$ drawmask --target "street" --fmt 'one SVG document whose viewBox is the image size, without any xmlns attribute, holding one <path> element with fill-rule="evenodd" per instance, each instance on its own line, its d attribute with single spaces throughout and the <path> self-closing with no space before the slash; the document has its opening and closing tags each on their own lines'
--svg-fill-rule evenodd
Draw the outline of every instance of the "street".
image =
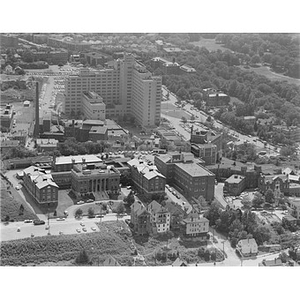
<svg viewBox="0 0 300 300">
<path fill-rule="evenodd" d="M 125 216 L 117 218 L 117 214 L 113 213 L 105 215 L 102 219 L 94 218 L 90 219 L 84 216 L 82 219 L 76 219 L 73 217 L 69 217 L 62 221 L 58 221 L 55 219 L 50 219 L 49 222 L 50 228 L 48 231 L 46 228 L 48 224 L 47 219 L 45 225 L 34 225 L 31 223 L 17 222 L 13 222 L 6 225 L 2 222 L 0 226 L 1 230 L 1 241 L 13 240 L 31 237 L 31 233 L 35 236 L 47 236 L 48 232 L 50 229 L 51 235 L 57 235 L 61 232 L 64 234 L 80 234 L 85 233 L 82 229 L 84 227 L 79 224 L 82 222 L 87 231 L 85 232 L 87 233 L 99 231 L 99 229 L 96 223 L 101 222 L 122 220 L 129 219 L 129 216 Z M 16 232 L 18 228 L 20 228 L 20 232 Z M 92 227 L 97 230 L 91 230 Z M 79 229 L 80 233 L 75 230 Z"/>
</svg>

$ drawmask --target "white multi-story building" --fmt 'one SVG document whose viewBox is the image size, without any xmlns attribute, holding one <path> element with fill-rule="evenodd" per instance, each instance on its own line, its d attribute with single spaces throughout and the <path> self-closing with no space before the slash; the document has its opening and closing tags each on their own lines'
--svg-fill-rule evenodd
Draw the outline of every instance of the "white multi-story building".
<svg viewBox="0 0 300 300">
<path fill-rule="evenodd" d="M 82 102 L 82 111 L 84 115 L 87 119 L 94 120 L 100 120 L 105 121 L 106 117 L 106 107 L 102 97 L 97 94 L 97 93 L 88 91 L 90 92 L 85 92 L 83 93 Z"/>
<path fill-rule="evenodd" d="M 159 125 L 160 121 L 161 103 L 161 97 L 162 79 L 158 76 L 154 76 L 147 70 L 145 66 L 135 60 L 133 55 L 129 54 L 124 54 L 124 58 L 115 60 L 108 63 L 106 68 L 101 70 L 90 70 L 85 68 L 81 69 L 78 75 L 71 75 L 67 78 L 65 83 L 66 95 L 64 105 L 64 111 L 66 115 L 76 115 L 82 111 L 82 101 L 84 92 L 93 91 L 103 98 L 106 108 L 106 117 L 115 119 L 123 115 L 131 115 L 135 118 L 136 122 L 144 127 L 151 127 Z"/>
<path fill-rule="evenodd" d="M 164 207 L 154 200 L 149 204 L 147 209 L 150 214 L 150 223 L 152 227 L 152 232 L 155 233 L 161 233 L 168 232 L 170 229 L 170 218 L 171 216 L 169 211 Z"/>
</svg>

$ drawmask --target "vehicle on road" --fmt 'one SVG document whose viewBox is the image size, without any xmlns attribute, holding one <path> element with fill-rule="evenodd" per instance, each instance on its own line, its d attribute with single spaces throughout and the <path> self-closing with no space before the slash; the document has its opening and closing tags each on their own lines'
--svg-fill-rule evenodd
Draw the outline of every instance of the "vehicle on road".
<svg viewBox="0 0 300 300">
<path fill-rule="evenodd" d="M 23 221 L 25 222 L 23 223 L 33 223 L 33 220 L 27 219 Z"/>
<path fill-rule="evenodd" d="M 20 186 L 16 186 L 15 188 L 16 190 L 20 190 L 22 188 Z"/>
<path fill-rule="evenodd" d="M 61 217 L 56 219 L 58 221 L 65 221 L 65 218 Z"/>
<path fill-rule="evenodd" d="M 92 232 L 93 231 L 96 231 L 96 228 L 95 227 L 91 227 Z"/>
<path fill-rule="evenodd" d="M 21 230 L 19 226 L 17 229 L 17 232 L 20 232 Z"/>
<path fill-rule="evenodd" d="M 80 229 L 76 229 L 76 230 L 79 234 L 81 231 Z"/>
<path fill-rule="evenodd" d="M 82 221 L 80 224 L 83 228 L 85 225 Z"/>
<path fill-rule="evenodd" d="M 131 188 L 131 186 L 127 186 L 127 190 L 130 190 Z"/>
<path fill-rule="evenodd" d="M 99 218 L 103 218 L 105 216 L 103 215 L 97 215 L 94 217 Z"/>
<path fill-rule="evenodd" d="M 85 227 L 81 229 L 84 230 L 82 231 L 87 232 L 87 229 Z"/>
<path fill-rule="evenodd" d="M 37 220 L 39 219 L 33 221 L 34 226 L 35 225 L 44 225 L 45 223 L 45 221 L 41 220 Z"/>
<path fill-rule="evenodd" d="M 77 204 L 78 205 L 84 204 L 86 202 L 82 201 L 78 201 Z"/>
<path fill-rule="evenodd" d="M 96 200 L 92 199 L 88 199 L 87 202 L 88 203 L 94 202 Z"/>
</svg>

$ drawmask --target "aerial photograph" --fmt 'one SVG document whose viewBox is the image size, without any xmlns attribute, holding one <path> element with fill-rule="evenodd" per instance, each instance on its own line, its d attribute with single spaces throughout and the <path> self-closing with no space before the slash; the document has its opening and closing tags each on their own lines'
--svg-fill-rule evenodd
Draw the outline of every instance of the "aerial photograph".
<svg viewBox="0 0 300 300">
<path fill-rule="evenodd" d="M 123 267 L 198 267 L 295 267 L 300 265 L 300 33 L 187 33 L 166 32 L 124 33 L 70 32 L 64 33 L 13 32 L 0 34 L 1 66 L 1 232 L 0 266 L 44 267 L 48 266 Z"/>
</svg>

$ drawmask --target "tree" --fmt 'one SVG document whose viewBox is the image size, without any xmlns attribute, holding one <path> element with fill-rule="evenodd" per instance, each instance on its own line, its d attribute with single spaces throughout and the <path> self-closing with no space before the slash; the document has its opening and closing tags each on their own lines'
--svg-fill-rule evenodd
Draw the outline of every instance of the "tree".
<svg viewBox="0 0 300 300">
<path fill-rule="evenodd" d="M 93 218 L 95 214 L 94 211 L 94 210 L 91 206 L 88 210 L 88 216 L 89 218 Z"/>
<path fill-rule="evenodd" d="M 261 193 L 257 192 L 254 195 L 252 202 L 252 206 L 256 208 L 261 207 L 263 205 L 264 201 Z"/>
<path fill-rule="evenodd" d="M 181 119 L 183 123 L 186 123 L 187 121 L 186 117 L 183 116 Z"/>
<path fill-rule="evenodd" d="M 215 251 L 211 252 L 210 257 L 210 258 L 212 261 L 216 261 L 217 255 L 216 257 L 216 253 Z"/>
<path fill-rule="evenodd" d="M 204 257 L 205 261 L 209 261 L 210 259 L 210 252 L 207 248 L 204 253 Z"/>
<path fill-rule="evenodd" d="M 135 199 L 133 191 L 132 190 L 124 200 L 125 205 L 129 207 L 135 202 Z"/>
<path fill-rule="evenodd" d="M 10 220 L 10 219 L 9 215 L 6 215 L 4 219 L 5 222 L 9 222 Z"/>
<path fill-rule="evenodd" d="M 265 198 L 266 202 L 270 203 L 270 204 L 274 203 L 275 199 L 274 192 L 270 189 L 268 189 L 265 194 Z"/>
<path fill-rule="evenodd" d="M 82 209 L 77 209 L 75 212 L 75 218 L 79 218 L 82 217 L 83 213 Z"/>
<path fill-rule="evenodd" d="M 206 212 L 205 217 L 209 220 L 209 224 L 210 226 L 215 225 L 217 220 L 219 219 L 220 215 L 220 209 L 216 201 L 213 201 L 208 211 Z"/>
<path fill-rule="evenodd" d="M 19 210 L 19 215 L 23 215 L 24 211 L 24 207 L 21 203 Z"/>
<path fill-rule="evenodd" d="M 118 215 L 121 214 L 123 214 L 125 210 L 125 208 L 123 202 L 120 202 L 116 208 L 116 210 L 115 210 Z"/>
<path fill-rule="evenodd" d="M 252 201 L 246 196 L 244 197 L 243 198 L 241 202 L 243 205 L 244 209 L 250 209 L 252 205 Z"/>
<path fill-rule="evenodd" d="M 260 226 L 256 228 L 253 233 L 253 236 L 256 241 L 258 245 L 262 245 L 265 241 L 269 241 L 271 237 L 271 233 L 269 229 L 268 228 L 263 226 Z"/>
<path fill-rule="evenodd" d="M 89 264 L 90 260 L 88 255 L 86 251 L 84 250 L 82 250 L 76 258 L 75 261 L 75 263 L 81 265 L 85 265 Z"/>
</svg>

